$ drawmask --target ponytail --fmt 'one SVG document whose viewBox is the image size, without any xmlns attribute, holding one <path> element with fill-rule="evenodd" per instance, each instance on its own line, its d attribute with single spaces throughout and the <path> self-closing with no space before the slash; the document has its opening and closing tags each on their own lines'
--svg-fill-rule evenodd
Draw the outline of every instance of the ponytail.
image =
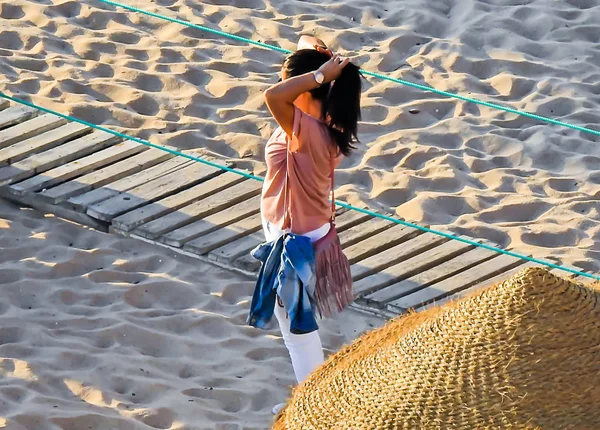
<svg viewBox="0 0 600 430">
<path fill-rule="evenodd" d="M 351 63 L 345 66 L 337 80 L 333 83 L 325 84 L 311 91 L 311 96 L 322 103 L 322 118 L 326 120 L 331 137 L 336 144 L 340 153 L 346 156 L 354 149 L 353 143 L 358 141 L 357 133 L 358 122 L 361 118 L 360 105 L 360 100 L 362 88 L 362 77 L 359 67 Z M 294 52 L 287 57 L 283 66 L 288 77 L 298 76 L 315 71 L 323 64 L 329 60 L 329 56 L 316 50 L 306 49 Z"/>
<path fill-rule="evenodd" d="M 328 119 L 328 125 L 331 134 L 341 153 L 347 156 L 355 148 L 352 144 L 358 141 L 357 131 L 358 127 L 358 122 L 361 118 L 360 103 L 362 84 L 360 70 L 356 65 L 349 63 L 344 68 L 339 78 L 330 87 L 328 99 L 324 104 L 324 117 Z"/>
</svg>

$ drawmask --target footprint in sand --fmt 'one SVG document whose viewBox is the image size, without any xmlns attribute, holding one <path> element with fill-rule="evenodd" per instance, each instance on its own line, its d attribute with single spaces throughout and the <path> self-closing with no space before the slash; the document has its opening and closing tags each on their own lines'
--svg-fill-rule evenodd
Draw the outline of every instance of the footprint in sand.
<svg viewBox="0 0 600 430">
<path fill-rule="evenodd" d="M 552 204 L 540 201 L 527 203 L 508 204 L 478 213 L 475 218 L 481 221 L 490 223 L 513 222 L 522 222 L 533 221 L 537 219 L 546 212 L 552 208 Z"/>
<path fill-rule="evenodd" d="M 0 285 L 3 284 L 8 284 L 16 282 L 22 279 L 23 279 L 24 274 L 20 271 L 15 269 L 1 269 L 0 267 Z"/>
<path fill-rule="evenodd" d="M 0 4 L 0 18 L 11 20 L 15 20 L 25 17 L 25 12 L 21 6 L 13 5 L 7 2 Z"/>
<path fill-rule="evenodd" d="M 250 397 L 240 396 L 238 391 L 214 387 L 208 387 L 206 388 L 194 388 L 183 390 L 181 393 L 186 396 L 207 401 L 211 401 L 211 403 L 216 403 L 216 409 L 232 413 L 238 412 L 245 408 Z"/>
<path fill-rule="evenodd" d="M 13 344 L 20 343 L 23 339 L 25 334 L 25 330 L 20 327 L 7 327 L 9 326 L 0 328 L 0 345 Z"/>
<path fill-rule="evenodd" d="M 580 184 L 574 179 L 570 178 L 550 178 L 546 183 L 548 187 L 552 190 L 562 192 L 573 192 L 577 190 Z"/>
<path fill-rule="evenodd" d="M 142 309 L 154 308 L 173 309 L 188 309 L 196 304 L 199 299 L 199 293 L 194 289 L 192 285 L 187 286 L 186 284 L 170 281 L 163 281 L 151 280 L 150 282 L 137 285 L 131 287 L 125 292 L 124 297 L 125 302 L 134 307 Z"/>
<path fill-rule="evenodd" d="M 93 272 L 88 275 L 88 279 L 93 282 L 102 283 L 115 283 L 138 284 L 143 281 L 147 279 L 147 275 L 140 273 L 130 272 L 126 272 L 115 270 L 111 270 L 105 269 L 103 270 L 98 270 Z"/>
<path fill-rule="evenodd" d="M 68 18 L 76 17 L 80 14 L 82 7 L 81 3 L 74 1 L 67 1 L 61 4 L 52 6 L 46 8 L 45 14 L 50 17 L 60 16 Z"/>
<path fill-rule="evenodd" d="M 158 409 L 146 409 L 140 412 L 133 414 L 134 418 L 151 427 L 157 429 L 171 429 L 174 422 L 177 418 L 177 416 L 171 409 L 165 408 L 160 408 Z"/>
</svg>

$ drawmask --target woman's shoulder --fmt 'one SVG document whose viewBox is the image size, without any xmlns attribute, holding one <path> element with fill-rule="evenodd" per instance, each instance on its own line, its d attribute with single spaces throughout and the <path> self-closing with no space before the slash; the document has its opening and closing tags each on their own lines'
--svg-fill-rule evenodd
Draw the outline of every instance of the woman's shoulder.
<svg viewBox="0 0 600 430">
<path fill-rule="evenodd" d="M 325 122 L 321 120 L 310 115 L 310 114 L 303 111 L 297 107 L 295 107 L 295 115 L 299 115 L 298 121 L 300 125 L 306 125 L 314 127 L 327 129 L 327 126 Z"/>
<path fill-rule="evenodd" d="M 300 115 L 299 125 L 297 128 L 297 133 L 300 139 L 309 139 L 314 142 L 319 144 L 323 143 L 332 144 L 333 142 L 327 124 L 323 121 L 314 117 L 309 114 L 297 109 L 297 114 Z"/>
</svg>

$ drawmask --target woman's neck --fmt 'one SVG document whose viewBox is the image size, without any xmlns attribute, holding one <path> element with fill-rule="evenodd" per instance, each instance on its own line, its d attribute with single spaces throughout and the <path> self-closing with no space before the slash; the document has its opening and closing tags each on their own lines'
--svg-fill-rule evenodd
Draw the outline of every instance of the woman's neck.
<svg viewBox="0 0 600 430">
<path fill-rule="evenodd" d="M 311 98 L 310 99 L 299 97 L 294 103 L 300 110 L 314 118 L 319 120 L 324 121 L 324 118 L 322 118 L 322 102 L 318 101 Z"/>
</svg>

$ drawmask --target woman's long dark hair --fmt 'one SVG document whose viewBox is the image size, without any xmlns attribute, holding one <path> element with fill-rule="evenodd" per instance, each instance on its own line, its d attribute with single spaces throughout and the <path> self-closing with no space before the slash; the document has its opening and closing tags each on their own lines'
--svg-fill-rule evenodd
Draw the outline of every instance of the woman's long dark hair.
<svg viewBox="0 0 600 430">
<path fill-rule="evenodd" d="M 335 82 L 333 86 L 328 83 L 310 91 L 312 97 L 322 103 L 322 117 L 326 120 L 332 138 L 342 154 L 349 155 L 354 148 L 353 143 L 358 141 L 357 132 L 358 122 L 361 118 L 360 103 L 362 84 L 360 70 L 356 65 L 350 63 L 344 67 L 340 76 Z M 327 54 L 311 49 L 303 49 L 290 54 L 284 62 L 283 68 L 287 78 L 297 76 L 315 71 L 331 58 Z"/>
</svg>

